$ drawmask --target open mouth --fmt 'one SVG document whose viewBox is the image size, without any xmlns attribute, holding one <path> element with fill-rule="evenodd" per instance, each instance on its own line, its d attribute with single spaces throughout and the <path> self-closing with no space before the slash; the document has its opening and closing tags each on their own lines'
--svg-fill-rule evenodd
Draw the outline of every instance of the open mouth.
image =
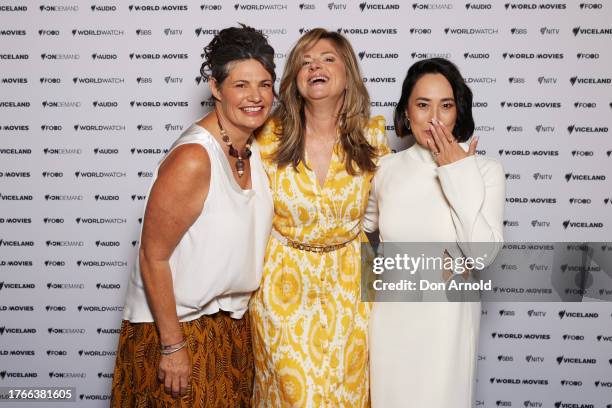
<svg viewBox="0 0 612 408">
<path fill-rule="evenodd" d="M 308 80 L 308 83 L 312 85 L 316 84 L 320 84 L 328 82 L 329 78 L 325 76 L 321 75 L 318 75 L 313 77 Z"/>
<path fill-rule="evenodd" d="M 249 106 L 245 107 L 243 107 L 240 109 L 247 113 L 254 113 L 263 110 L 263 106 Z"/>
</svg>

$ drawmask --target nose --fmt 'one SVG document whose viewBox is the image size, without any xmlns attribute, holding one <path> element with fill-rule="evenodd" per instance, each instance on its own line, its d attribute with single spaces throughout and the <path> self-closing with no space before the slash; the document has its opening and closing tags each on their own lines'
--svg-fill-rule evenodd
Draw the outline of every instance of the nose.
<svg viewBox="0 0 612 408">
<path fill-rule="evenodd" d="M 310 71 L 314 71 L 320 68 L 321 66 L 320 61 L 317 59 L 313 59 L 309 65 L 309 69 Z"/>
<path fill-rule="evenodd" d="M 251 87 L 251 92 L 249 92 L 247 99 L 251 102 L 259 103 L 262 99 L 261 92 L 260 94 L 260 89 L 257 87 L 253 87 L 252 89 Z"/>
<path fill-rule="evenodd" d="M 429 121 L 432 124 L 438 120 L 439 120 L 439 114 L 438 109 L 432 109 L 430 114 Z"/>
</svg>

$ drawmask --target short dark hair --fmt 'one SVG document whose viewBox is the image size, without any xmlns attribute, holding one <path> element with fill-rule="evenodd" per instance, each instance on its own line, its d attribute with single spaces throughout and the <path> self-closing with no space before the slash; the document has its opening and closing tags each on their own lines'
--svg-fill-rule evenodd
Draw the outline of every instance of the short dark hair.
<svg viewBox="0 0 612 408">
<path fill-rule="evenodd" d="M 260 31 L 240 23 L 240 27 L 232 27 L 226 28 L 218 32 L 211 41 L 204 49 L 203 55 L 205 60 L 200 69 L 201 77 L 214 78 L 219 86 L 226 79 L 229 74 L 230 64 L 234 62 L 253 59 L 261 63 L 262 65 L 271 76 L 273 83 L 276 78 L 274 58 L 274 49 L 268 42 L 266 37 Z"/>
<path fill-rule="evenodd" d="M 473 96 L 471 91 L 465 82 L 458 68 L 449 60 L 442 58 L 432 58 L 419 61 L 413 64 L 409 69 L 403 82 L 401 95 L 396 107 L 394 117 L 395 132 L 400 137 L 411 134 L 411 130 L 406 125 L 405 114 L 409 98 L 416 83 L 420 78 L 426 74 L 441 74 L 447 79 L 451 86 L 453 91 L 457 112 L 457 119 L 452 133 L 458 142 L 465 142 L 471 137 L 474 131 L 475 125 L 472 113 L 472 106 Z"/>
</svg>

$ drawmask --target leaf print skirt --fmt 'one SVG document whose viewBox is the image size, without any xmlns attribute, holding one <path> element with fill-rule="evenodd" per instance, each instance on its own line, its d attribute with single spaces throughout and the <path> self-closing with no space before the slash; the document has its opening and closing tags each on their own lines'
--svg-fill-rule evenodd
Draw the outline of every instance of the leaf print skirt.
<svg viewBox="0 0 612 408">
<path fill-rule="evenodd" d="M 249 407 L 251 403 L 254 371 L 250 325 L 248 312 L 240 319 L 234 319 L 226 312 L 219 312 L 212 315 L 204 315 L 193 321 L 180 323 L 185 336 L 188 340 L 188 349 L 192 364 L 189 392 L 184 397 L 174 398 L 164 390 L 164 385 L 158 379 L 158 368 L 160 357 L 160 344 L 155 323 L 133 323 L 123 320 L 121 328 L 112 385 L 111 407 L 116 408 L 140 407 L 171 408 L 209 408 Z"/>
</svg>

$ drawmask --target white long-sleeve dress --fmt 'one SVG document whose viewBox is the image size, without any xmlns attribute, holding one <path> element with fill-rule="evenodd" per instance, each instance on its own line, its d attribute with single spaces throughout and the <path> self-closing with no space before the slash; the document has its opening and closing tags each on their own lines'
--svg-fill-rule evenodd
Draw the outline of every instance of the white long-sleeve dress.
<svg viewBox="0 0 612 408">
<path fill-rule="evenodd" d="M 382 159 L 373 182 L 369 205 L 364 220 L 364 228 L 368 233 L 379 229 L 381 242 L 456 242 L 464 256 L 478 256 L 470 243 L 484 243 L 491 262 L 502 242 L 503 212 L 505 197 L 505 178 L 501 164 L 497 161 L 486 157 L 471 156 L 445 166 L 438 167 L 428 150 L 416 144 L 410 148 Z M 372 408 L 414 407 L 419 408 L 471 408 L 474 400 L 477 347 L 481 309 L 479 302 L 376 302 L 373 308 L 369 327 L 371 398 Z M 479 244 L 477 251 L 483 251 L 483 244 Z M 466 151 L 468 146 L 461 144 Z"/>
</svg>

